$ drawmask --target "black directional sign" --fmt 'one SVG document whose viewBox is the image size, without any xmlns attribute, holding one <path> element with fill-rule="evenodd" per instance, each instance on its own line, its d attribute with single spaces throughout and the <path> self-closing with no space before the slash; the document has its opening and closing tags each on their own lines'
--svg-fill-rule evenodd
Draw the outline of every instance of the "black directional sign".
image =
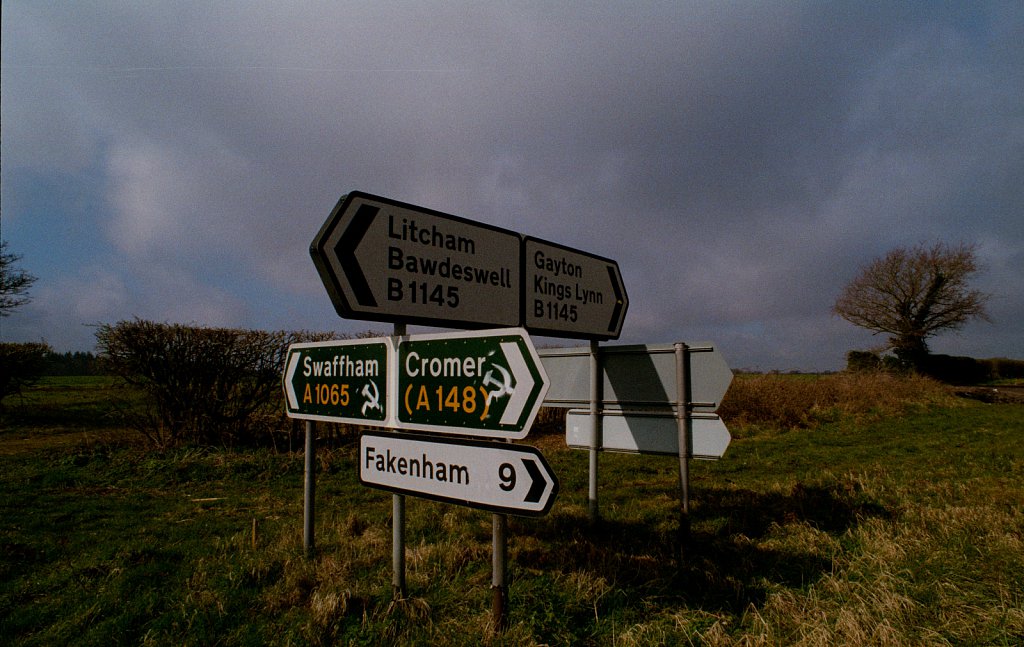
<svg viewBox="0 0 1024 647">
<path fill-rule="evenodd" d="M 605 258 L 526 236 L 524 243 L 524 326 L 533 333 L 593 339 L 613 339 L 619 337 L 628 305 L 628 299 L 617 263 Z"/>
<path fill-rule="evenodd" d="M 434 438 L 396 433 L 366 433 L 361 436 L 359 462 L 359 477 L 362 484 L 398 493 L 434 499 L 503 514 L 542 516 L 550 510 L 559 489 L 558 480 L 539 450 L 528 446 L 472 440 Z"/>
<path fill-rule="evenodd" d="M 477 328 L 520 325 L 521 262 L 520 237 L 516 233 L 458 217 L 359 192 L 352 192 L 341 199 L 310 246 L 310 253 L 338 314 L 345 318 Z"/>
</svg>

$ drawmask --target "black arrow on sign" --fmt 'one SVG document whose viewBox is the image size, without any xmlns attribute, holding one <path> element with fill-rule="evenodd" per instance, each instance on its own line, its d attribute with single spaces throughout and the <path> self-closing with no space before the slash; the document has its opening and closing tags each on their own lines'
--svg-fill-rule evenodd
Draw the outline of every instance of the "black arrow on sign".
<svg viewBox="0 0 1024 647">
<path fill-rule="evenodd" d="M 344 273 L 348 279 L 356 299 L 360 305 L 376 307 L 377 303 L 355 254 L 355 250 L 359 245 L 379 211 L 379 207 L 363 204 L 357 210 L 351 223 L 339 239 L 334 251 L 338 258 Z"/>
<path fill-rule="evenodd" d="M 608 265 L 607 269 L 615 296 L 615 305 L 613 309 L 608 330 L 611 334 L 615 332 L 622 310 L 624 304 L 623 295 L 619 287 L 619 281 L 615 269 L 612 265 Z"/>
<path fill-rule="evenodd" d="M 523 458 L 521 459 L 529 474 L 532 481 L 531 486 L 525 498 L 525 502 L 530 503 L 535 503 L 539 502 L 548 483 L 534 460 Z"/>
</svg>

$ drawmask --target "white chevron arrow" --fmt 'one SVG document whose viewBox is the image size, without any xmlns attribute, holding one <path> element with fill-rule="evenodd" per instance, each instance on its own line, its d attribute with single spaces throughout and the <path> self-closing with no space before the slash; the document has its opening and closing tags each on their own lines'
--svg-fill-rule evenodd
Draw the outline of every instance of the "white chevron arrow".
<svg viewBox="0 0 1024 647">
<path fill-rule="evenodd" d="M 299 405 L 292 381 L 296 372 L 301 352 L 295 352 L 290 355 L 287 369 L 285 374 L 284 383 L 285 389 L 288 399 L 289 405 L 292 410 L 297 410 Z"/>
<path fill-rule="evenodd" d="M 513 342 L 501 342 L 500 346 L 509 364 L 509 368 L 514 379 L 514 383 L 508 403 L 500 420 L 500 424 L 507 425 L 516 423 L 520 418 L 524 410 L 529 403 L 529 397 L 535 383 L 530 370 L 517 343 Z"/>
</svg>

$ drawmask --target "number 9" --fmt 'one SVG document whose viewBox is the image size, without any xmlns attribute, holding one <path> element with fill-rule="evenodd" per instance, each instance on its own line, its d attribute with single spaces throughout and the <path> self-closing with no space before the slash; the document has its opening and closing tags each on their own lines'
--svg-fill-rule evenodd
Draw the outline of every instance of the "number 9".
<svg viewBox="0 0 1024 647">
<path fill-rule="evenodd" d="M 499 466 L 498 473 L 501 483 L 499 486 L 503 491 L 511 491 L 515 488 L 516 480 L 516 472 L 514 466 L 509 463 L 503 463 Z"/>
</svg>

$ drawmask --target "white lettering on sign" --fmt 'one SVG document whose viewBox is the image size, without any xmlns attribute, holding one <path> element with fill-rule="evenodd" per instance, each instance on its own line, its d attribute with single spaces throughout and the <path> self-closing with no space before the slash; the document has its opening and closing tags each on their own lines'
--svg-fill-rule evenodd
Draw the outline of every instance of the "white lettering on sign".
<svg viewBox="0 0 1024 647">
<path fill-rule="evenodd" d="M 465 466 L 446 462 L 439 460 L 431 460 L 425 452 L 419 457 L 407 457 L 393 454 L 390 448 L 386 449 L 384 453 L 379 453 L 375 447 L 365 446 L 364 470 L 374 469 L 378 472 L 388 474 L 395 474 L 428 480 L 466 485 L 470 484 L 469 469 Z"/>
<path fill-rule="evenodd" d="M 307 354 L 303 359 L 303 377 L 374 377 L 379 376 L 379 362 L 375 359 L 352 359 L 346 355 L 335 355 L 329 360 L 315 360 Z"/>
<path fill-rule="evenodd" d="M 417 352 L 413 351 L 408 354 L 405 363 L 405 374 L 410 377 L 426 376 L 437 377 L 475 377 L 481 375 L 486 357 L 467 357 L 463 358 L 443 357 L 437 357 L 421 358 Z"/>
</svg>

